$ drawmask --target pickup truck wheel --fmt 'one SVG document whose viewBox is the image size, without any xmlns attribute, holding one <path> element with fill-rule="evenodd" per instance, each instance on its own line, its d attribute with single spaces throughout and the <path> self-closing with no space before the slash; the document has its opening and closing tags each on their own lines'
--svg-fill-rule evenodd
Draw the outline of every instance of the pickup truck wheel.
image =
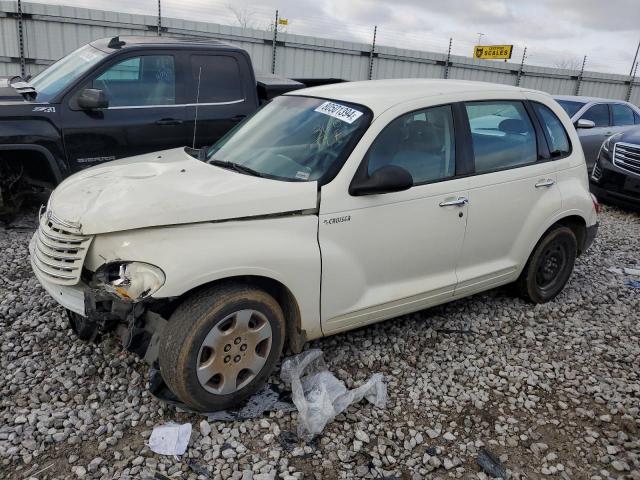
<svg viewBox="0 0 640 480">
<path fill-rule="evenodd" d="M 535 303 L 544 303 L 553 299 L 564 287 L 571 275 L 577 254 L 577 240 L 572 230 L 566 227 L 558 227 L 548 232 L 540 241 L 531 255 L 523 271 L 516 284 L 520 294 L 525 298 Z"/>
<path fill-rule="evenodd" d="M 169 388 L 188 406 L 199 411 L 214 411 L 234 407 L 257 391 L 264 383 L 275 367 L 283 348 L 285 333 L 285 319 L 281 308 L 274 298 L 260 289 L 239 285 L 230 285 L 204 289 L 190 297 L 178 307 L 169 320 L 160 341 L 159 362 L 162 375 Z"/>
</svg>

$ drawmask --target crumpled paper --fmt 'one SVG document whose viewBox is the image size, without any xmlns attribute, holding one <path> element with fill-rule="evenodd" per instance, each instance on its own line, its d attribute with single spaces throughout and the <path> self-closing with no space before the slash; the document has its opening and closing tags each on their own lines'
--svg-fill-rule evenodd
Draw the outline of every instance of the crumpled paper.
<svg viewBox="0 0 640 480">
<path fill-rule="evenodd" d="M 154 452 L 163 455 L 184 455 L 192 432 L 192 425 L 188 423 L 180 425 L 176 423 L 171 422 L 167 424 L 155 427 L 149 439 L 148 446 Z"/>
</svg>

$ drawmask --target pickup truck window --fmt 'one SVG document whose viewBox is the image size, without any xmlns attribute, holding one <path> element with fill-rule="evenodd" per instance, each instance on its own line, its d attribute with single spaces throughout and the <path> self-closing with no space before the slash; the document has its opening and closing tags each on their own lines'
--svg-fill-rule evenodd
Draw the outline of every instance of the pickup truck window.
<svg viewBox="0 0 640 480">
<path fill-rule="evenodd" d="M 107 54 L 96 48 L 90 45 L 85 45 L 52 65 L 32 79 L 29 83 L 36 89 L 37 95 L 36 100 L 40 102 L 48 102 L 69 85 L 103 59 Z"/>
<path fill-rule="evenodd" d="M 289 181 L 321 181 L 341 167 L 348 155 L 370 123 L 371 113 L 366 107 L 348 103 L 315 98 L 289 95 L 278 97 L 226 135 L 208 150 L 205 158 L 209 161 L 226 162 L 250 169 L 264 177 Z"/>
<path fill-rule="evenodd" d="M 193 83 L 197 88 L 198 82 L 198 75 L 200 74 L 200 82 L 199 103 L 212 103 L 236 101 L 241 101 L 245 99 L 242 90 L 242 83 L 237 80 L 242 76 L 237 60 L 234 57 L 226 55 L 192 55 L 190 60 Z M 196 92 L 194 91 L 188 103 L 196 103 Z"/>
<path fill-rule="evenodd" d="M 395 165 L 403 168 L 410 172 L 415 184 L 431 182 L 450 177 L 455 174 L 455 140 L 451 107 L 446 105 L 409 113 L 394 120 L 381 132 L 372 145 L 367 155 L 369 175 L 381 167 L 387 165 Z"/>
<path fill-rule="evenodd" d="M 158 106 L 175 104 L 175 72 L 174 57 L 170 55 L 146 55 L 126 59 L 119 62 L 109 68 L 92 81 L 92 88 L 103 90 L 109 102 L 109 107 Z"/>
</svg>

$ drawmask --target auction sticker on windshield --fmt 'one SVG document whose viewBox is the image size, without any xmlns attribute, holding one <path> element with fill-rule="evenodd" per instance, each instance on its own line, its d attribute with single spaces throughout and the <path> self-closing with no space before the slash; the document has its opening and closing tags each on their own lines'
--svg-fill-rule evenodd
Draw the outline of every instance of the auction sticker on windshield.
<svg viewBox="0 0 640 480">
<path fill-rule="evenodd" d="M 315 109 L 315 111 L 337 118 L 347 123 L 351 124 L 355 121 L 361 116 L 362 116 L 363 112 L 357 110 L 343 105 L 338 104 L 333 102 L 327 101 Z"/>
</svg>

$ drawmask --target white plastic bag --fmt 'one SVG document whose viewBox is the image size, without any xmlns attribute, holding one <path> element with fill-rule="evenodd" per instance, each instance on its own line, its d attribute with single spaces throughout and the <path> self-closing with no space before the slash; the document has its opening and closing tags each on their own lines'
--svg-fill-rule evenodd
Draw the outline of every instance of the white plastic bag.
<svg viewBox="0 0 640 480">
<path fill-rule="evenodd" d="M 311 440 L 314 436 L 322 432 L 326 424 L 332 420 L 352 403 L 358 402 L 364 398 L 379 408 L 384 408 L 387 400 L 387 391 L 382 374 L 378 373 L 373 375 L 364 385 L 349 391 L 345 384 L 328 371 L 322 357 L 322 350 L 312 349 L 284 360 L 281 370 L 281 378 L 286 384 L 291 386 L 293 401 L 299 411 L 298 436 L 307 441 Z"/>
<path fill-rule="evenodd" d="M 148 445 L 153 452 L 164 455 L 184 455 L 192 432 L 192 425 L 188 423 L 180 425 L 176 423 L 171 422 L 154 428 L 150 437 Z"/>
</svg>

